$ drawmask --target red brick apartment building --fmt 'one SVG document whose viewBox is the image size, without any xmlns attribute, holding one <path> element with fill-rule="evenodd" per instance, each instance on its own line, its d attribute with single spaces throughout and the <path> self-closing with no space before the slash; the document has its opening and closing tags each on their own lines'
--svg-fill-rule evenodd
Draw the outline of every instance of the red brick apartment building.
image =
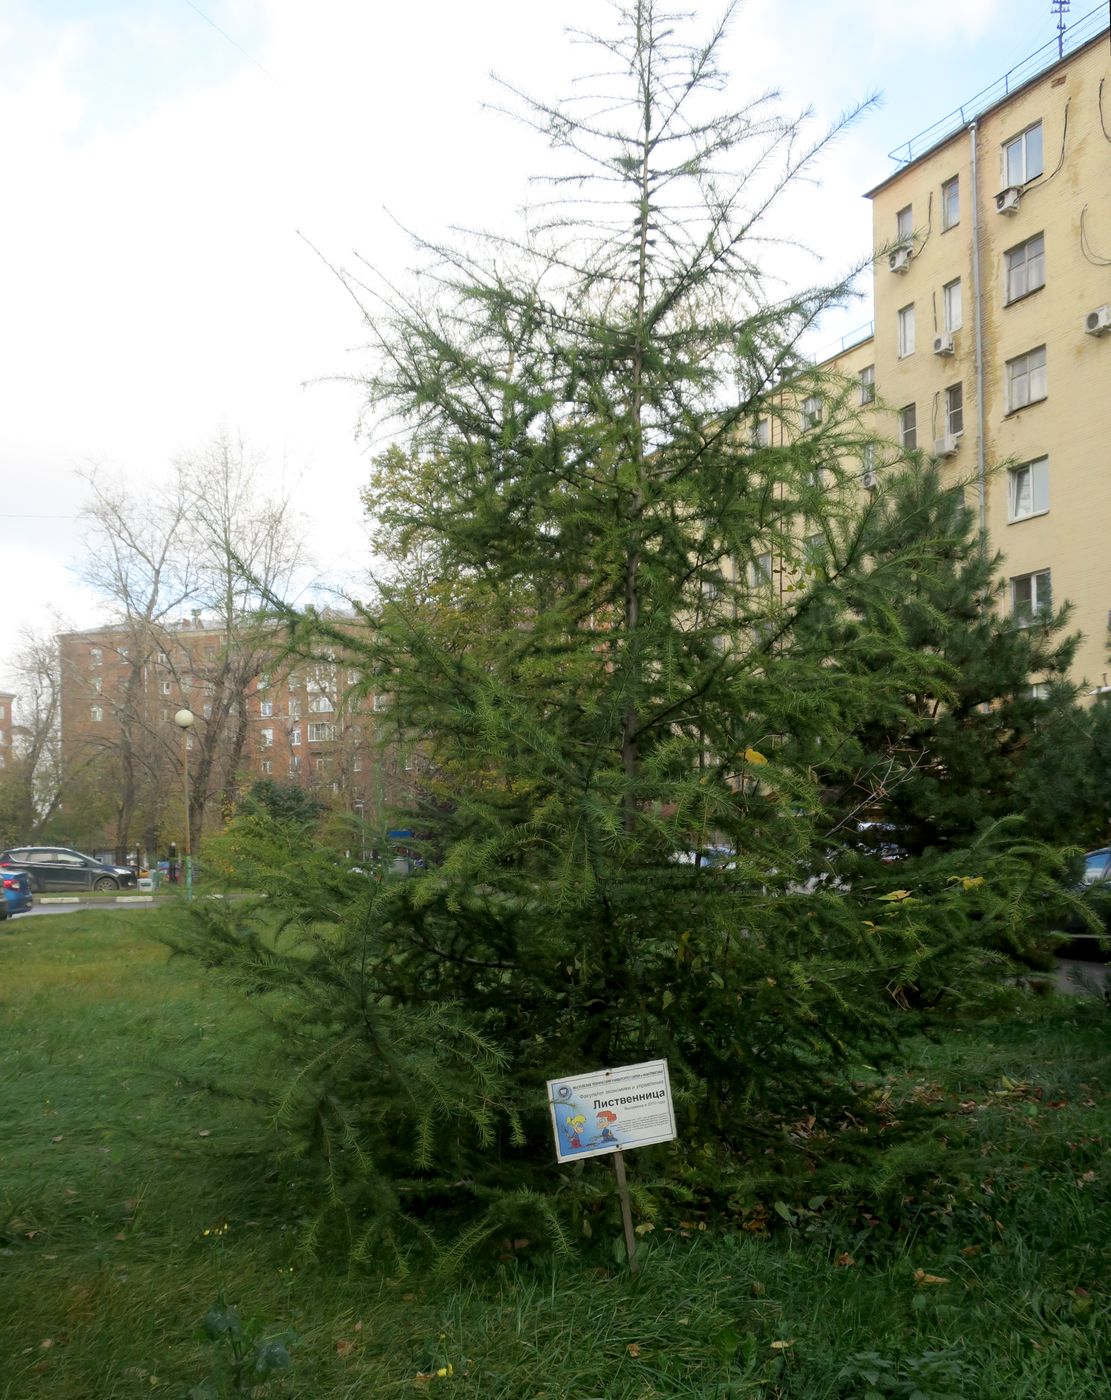
<svg viewBox="0 0 1111 1400">
<path fill-rule="evenodd" d="M 68 776 L 95 775 L 96 784 L 123 786 L 126 771 L 134 788 L 133 833 L 150 844 L 181 838 L 182 741 L 188 746 L 194 825 L 206 830 L 217 824 L 228 792 L 241 792 L 260 779 L 296 783 L 332 807 L 376 818 L 383 808 L 412 795 L 411 758 L 396 743 L 383 751 L 378 741 L 388 696 L 374 692 L 356 705 L 347 696 L 360 677 L 341 660 L 282 660 L 266 634 L 229 638 L 224 629 L 194 614 L 168 626 L 111 626 L 60 635 L 62 769 Z M 174 715 L 185 707 L 194 714 L 194 726 L 186 736 L 175 726 Z"/>
</svg>

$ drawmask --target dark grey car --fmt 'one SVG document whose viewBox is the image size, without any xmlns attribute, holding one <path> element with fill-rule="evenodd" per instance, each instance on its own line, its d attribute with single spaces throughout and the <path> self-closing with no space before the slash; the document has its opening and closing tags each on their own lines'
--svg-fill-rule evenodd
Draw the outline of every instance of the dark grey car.
<svg viewBox="0 0 1111 1400">
<path fill-rule="evenodd" d="M 110 865 L 68 848 L 30 846 L 9 849 L 0 853 L 0 868 L 21 870 L 27 872 L 33 892 L 77 893 L 90 890 L 105 891 L 136 887 L 136 874 L 128 868 Z"/>
</svg>

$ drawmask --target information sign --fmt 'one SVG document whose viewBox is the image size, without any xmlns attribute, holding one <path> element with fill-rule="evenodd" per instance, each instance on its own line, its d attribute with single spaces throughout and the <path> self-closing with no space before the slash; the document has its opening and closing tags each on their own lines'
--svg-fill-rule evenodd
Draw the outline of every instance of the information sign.
<svg viewBox="0 0 1111 1400">
<path fill-rule="evenodd" d="M 676 1132 L 667 1061 L 659 1060 L 551 1080 L 547 1084 L 558 1162 L 564 1162 L 633 1149 L 674 1139 Z"/>
</svg>

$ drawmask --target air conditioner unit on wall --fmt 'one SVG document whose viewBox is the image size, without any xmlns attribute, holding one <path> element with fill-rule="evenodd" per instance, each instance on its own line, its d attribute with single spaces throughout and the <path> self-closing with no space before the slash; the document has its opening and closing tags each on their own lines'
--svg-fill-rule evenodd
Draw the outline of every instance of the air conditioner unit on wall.
<svg viewBox="0 0 1111 1400">
<path fill-rule="evenodd" d="M 933 453 L 934 457 L 950 457 L 956 455 L 959 449 L 959 435 L 948 433 L 934 440 Z"/>
<path fill-rule="evenodd" d="M 878 483 L 877 472 L 873 469 L 866 469 L 861 472 L 860 477 L 861 485 L 868 490 L 873 490 L 877 488 Z"/>
<path fill-rule="evenodd" d="M 1108 333 L 1111 329 L 1111 305 L 1103 305 L 1088 312 L 1085 317 L 1084 329 L 1087 334 L 1098 336 Z"/>
<path fill-rule="evenodd" d="M 933 338 L 933 354 L 941 356 L 950 356 L 954 354 L 955 348 L 954 338 L 952 334 L 948 333 L 940 333 Z"/>
<path fill-rule="evenodd" d="M 996 209 L 998 213 L 1010 216 L 1017 213 L 1021 199 L 1022 189 L 1016 185 L 1005 189 L 996 195 Z"/>
<path fill-rule="evenodd" d="M 912 255 L 912 249 L 906 245 L 895 248 L 889 255 L 889 270 L 895 273 L 902 274 L 907 273 Z"/>
</svg>

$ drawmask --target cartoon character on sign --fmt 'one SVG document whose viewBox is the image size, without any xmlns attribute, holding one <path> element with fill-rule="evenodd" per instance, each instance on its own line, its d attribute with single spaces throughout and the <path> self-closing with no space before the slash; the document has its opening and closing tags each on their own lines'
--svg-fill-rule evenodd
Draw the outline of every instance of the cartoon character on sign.
<svg viewBox="0 0 1111 1400">
<path fill-rule="evenodd" d="M 581 1135 L 586 1123 L 586 1117 L 581 1114 L 569 1116 L 565 1119 L 566 1126 L 570 1130 L 569 1147 L 573 1149 L 581 1149 L 583 1145 Z"/>
<path fill-rule="evenodd" d="M 598 1127 L 600 1131 L 600 1141 L 607 1143 L 616 1143 L 617 1140 L 611 1129 L 617 1120 L 617 1116 L 613 1111 L 603 1110 L 596 1115 Z"/>
</svg>

